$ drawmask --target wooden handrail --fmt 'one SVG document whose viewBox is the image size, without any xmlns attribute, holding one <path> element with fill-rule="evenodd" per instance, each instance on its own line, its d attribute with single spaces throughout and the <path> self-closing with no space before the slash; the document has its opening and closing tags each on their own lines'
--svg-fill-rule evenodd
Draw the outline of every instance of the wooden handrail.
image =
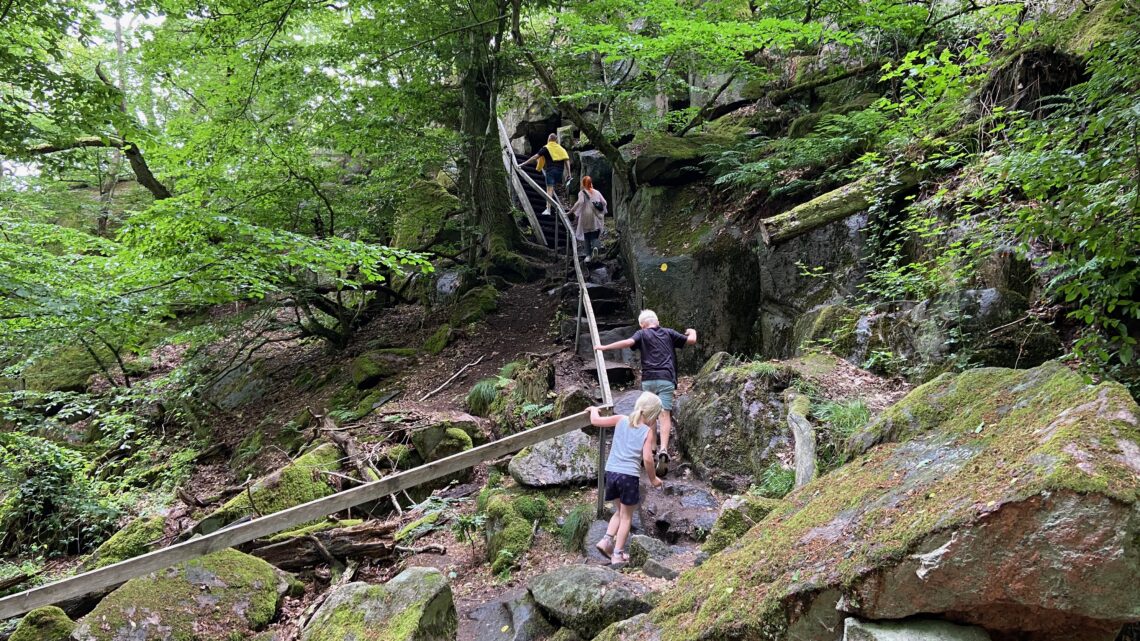
<svg viewBox="0 0 1140 641">
<path fill-rule="evenodd" d="M 128 580 L 224 549 L 287 530 L 363 503 L 380 500 L 392 494 L 505 455 L 590 425 L 589 412 L 580 412 L 466 451 L 326 497 L 224 529 L 130 559 L 0 599 L 0 620 L 23 614 L 36 608 L 57 603 L 124 583 Z"/>
<path fill-rule="evenodd" d="M 580 294 L 580 309 L 584 309 L 591 338 L 591 345 L 595 348 L 600 345 L 600 336 L 595 315 L 578 254 L 577 239 L 566 211 L 558 200 L 552 197 L 541 187 L 519 166 L 512 153 L 506 153 L 510 149 L 505 127 L 500 118 L 498 124 L 501 140 L 504 147 L 504 159 L 510 159 L 511 168 L 518 177 L 544 196 L 558 216 L 566 230 Z M 595 363 L 604 407 L 613 407 L 613 401 L 604 358 L 601 351 L 593 349 Z M 605 441 L 603 432 L 599 428 L 599 443 L 597 512 L 600 518 L 604 512 L 604 481 Z M 516 181 L 512 179 L 512 184 L 520 191 L 518 195 L 520 199 L 527 199 L 526 193 Z"/>
</svg>

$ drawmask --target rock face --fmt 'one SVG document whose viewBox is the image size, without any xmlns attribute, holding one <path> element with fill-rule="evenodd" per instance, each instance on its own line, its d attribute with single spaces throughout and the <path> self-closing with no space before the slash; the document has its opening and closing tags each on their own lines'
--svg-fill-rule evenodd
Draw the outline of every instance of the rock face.
<svg viewBox="0 0 1140 641">
<path fill-rule="evenodd" d="M 694 379 L 692 390 L 684 399 L 677 413 L 677 422 L 683 427 L 677 431 L 676 442 L 699 476 L 713 482 L 715 486 L 744 490 L 769 467 L 793 458 L 793 436 L 786 420 L 787 408 L 783 392 L 801 381 L 806 383 L 834 368 L 835 358 L 828 355 L 814 354 L 780 363 L 756 362 L 739 362 L 726 353 L 719 353 L 709 360 Z"/>
<path fill-rule="evenodd" d="M 77 625 L 60 608 L 53 606 L 46 606 L 32 611 L 23 617 L 8 641 L 66 641 L 71 638 L 71 634 Z"/>
<path fill-rule="evenodd" d="M 879 444 L 860 457 L 788 496 L 787 507 L 773 512 L 738 543 L 681 577 L 651 616 L 667 638 L 833 639 L 843 613 L 874 620 L 925 615 L 982 627 L 996 635 L 1032 641 L 1062 638 L 1076 640 L 1112 639 L 1123 624 L 1140 619 L 1140 592 L 1134 588 L 1140 572 L 1140 410 L 1124 388 L 1112 382 L 1092 386 L 1060 364 L 1048 363 L 1032 370 L 978 369 L 956 376 L 944 375 L 919 388 L 882 415 L 853 446 L 854 451 Z"/>
<path fill-rule="evenodd" d="M 73 634 L 78 641 L 135 641 L 141 639 L 192 639 L 204 641 L 220 641 L 251 636 L 275 617 L 281 597 L 290 589 L 291 583 L 263 560 L 229 549 L 129 581 L 102 600 L 92 612 L 83 618 Z"/>
<path fill-rule="evenodd" d="M 826 344 L 831 351 L 855 363 L 886 375 L 902 374 L 913 380 L 925 381 L 940 373 L 955 359 L 988 366 L 1034 367 L 1060 354 L 1061 344 L 1056 331 L 1050 326 L 1027 315 L 1029 301 L 1020 293 L 999 287 L 958 291 L 895 310 L 875 311 L 863 314 L 842 305 L 823 305 L 800 317 L 794 327 L 794 343 L 801 350 L 814 344 Z"/>
<path fill-rule="evenodd" d="M 609 624 L 649 611 L 650 607 L 644 587 L 627 580 L 620 574 L 606 567 L 579 565 L 573 565 L 560 568 L 531 580 L 530 588 L 535 600 L 553 621 L 573 630 L 585 639 L 591 639 Z"/>
<path fill-rule="evenodd" d="M 721 507 L 720 513 L 702 549 L 710 555 L 719 552 L 738 540 L 750 529 L 782 505 L 782 501 L 749 495 L 730 497 Z"/>
<path fill-rule="evenodd" d="M 511 459 L 508 468 L 510 475 L 520 484 L 531 487 L 576 486 L 597 482 L 597 446 L 586 434 L 579 430 L 543 442 L 527 448 L 520 452 Z"/>
<path fill-rule="evenodd" d="M 458 622 L 451 590 L 443 574 L 434 568 L 410 567 L 385 584 L 377 585 L 360 582 L 350 583 L 336 589 L 319 608 L 303 632 L 301 641 L 453 641 L 456 637 Z"/>
<path fill-rule="evenodd" d="M 258 480 L 249 491 L 239 494 L 203 520 L 194 529 L 195 533 L 208 534 L 243 517 L 256 514 L 266 515 L 330 495 L 334 491 L 321 471 L 340 472 L 342 452 L 332 443 L 324 443 L 310 450 L 282 469 Z"/>
<path fill-rule="evenodd" d="M 844 623 L 844 632 L 843 641 L 990 641 L 990 636 L 983 630 L 977 627 L 957 625 L 941 621 L 923 620 L 913 620 L 899 623 L 891 622 L 876 623 L 862 622 L 854 618 L 849 618 Z"/>
</svg>

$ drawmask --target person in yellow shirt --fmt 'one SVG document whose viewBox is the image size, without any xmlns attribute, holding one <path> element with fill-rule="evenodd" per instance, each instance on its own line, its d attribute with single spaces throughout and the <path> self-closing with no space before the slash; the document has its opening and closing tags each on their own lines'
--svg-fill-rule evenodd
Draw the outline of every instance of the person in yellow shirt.
<svg viewBox="0 0 1140 641">
<path fill-rule="evenodd" d="M 557 134 L 553 133 L 548 136 L 548 143 L 534 155 L 522 163 L 522 167 L 536 161 L 536 168 L 543 172 L 547 193 L 551 198 L 555 198 L 555 187 L 572 178 L 570 157 L 568 153 L 557 141 Z M 550 215 L 550 206 L 542 212 L 542 215 Z"/>
</svg>

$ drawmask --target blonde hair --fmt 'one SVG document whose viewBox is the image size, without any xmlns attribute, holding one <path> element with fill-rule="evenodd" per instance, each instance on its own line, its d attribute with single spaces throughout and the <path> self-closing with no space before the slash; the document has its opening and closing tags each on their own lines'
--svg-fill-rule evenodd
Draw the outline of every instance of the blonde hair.
<svg viewBox="0 0 1140 641">
<path fill-rule="evenodd" d="M 647 424 L 656 420 L 662 411 L 662 404 L 660 399 L 656 394 L 649 392 L 643 392 L 636 401 L 634 409 L 629 418 L 629 425 L 632 427 L 642 424 Z"/>
<path fill-rule="evenodd" d="M 640 312 L 638 319 L 639 326 L 645 327 L 646 325 L 655 326 L 660 324 L 656 313 L 652 310 L 647 309 Z"/>
</svg>

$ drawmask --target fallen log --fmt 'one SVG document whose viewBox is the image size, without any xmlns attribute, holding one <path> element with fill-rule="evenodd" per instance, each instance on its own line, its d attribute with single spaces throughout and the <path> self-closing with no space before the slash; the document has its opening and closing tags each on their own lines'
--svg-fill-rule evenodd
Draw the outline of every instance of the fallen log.
<svg viewBox="0 0 1140 641">
<path fill-rule="evenodd" d="M 796 206 L 786 212 L 764 219 L 763 224 L 767 232 L 766 245 L 779 244 L 830 223 L 868 209 L 876 196 L 876 182 L 874 177 L 867 176 Z M 877 196 L 891 196 L 919 184 L 919 175 L 913 171 L 897 177 L 895 182 L 882 188 Z"/>
<path fill-rule="evenodd" d="M 355 526 L 308 533 L 299 532 L 295 537 L 275 538 L 273 542 L 255 541 L 250 544 L 249 554 L 256 556 L 283 570 L 296 571 L 307 569 L 319 564 L 327 563 L 329 555 L 336 560 L 367 558 L 372 560 L 392 558 L 399 554 L 392 536 L 399 525 L 394 522 L 369 521 Z"/>
</svg>

